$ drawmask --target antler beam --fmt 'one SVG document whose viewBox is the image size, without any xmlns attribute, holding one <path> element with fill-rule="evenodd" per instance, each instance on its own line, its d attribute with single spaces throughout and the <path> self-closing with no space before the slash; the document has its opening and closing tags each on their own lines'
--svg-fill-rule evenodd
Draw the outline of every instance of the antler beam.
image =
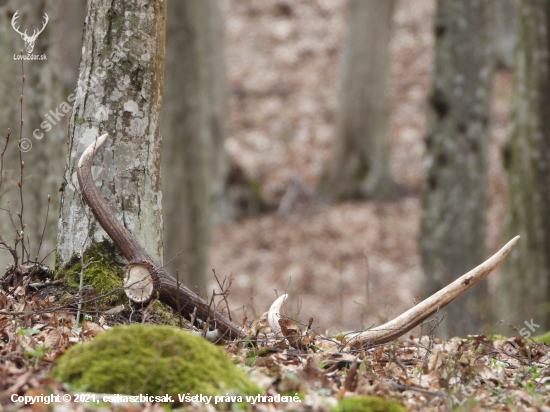
<svg viewBox="0 0 550 412">
<path fill-rule="evenodd" d="M 96 219 L 125 257 L 129 263 L 126 269 L 126 275 L 124 281 L 125 291 L 130 300 L 137 303 L 146 303 L 158 295 L 159 300 L 167 304 L 176 310 L 180 310 L 183 315 L 190 318 L 196 307 L 196 318 L 209 323 L 220 330 L 221 335 L 225 338 L 232 339 L 244 337 L 244 333 L 235 325 L 215 310 L 210 308 L 206 302 L 182 284 L 178 284 L 175 278 L 168 274 L 165 269 L 158 264 L 136 240 L 133 236 L 116 218 L 105 201 L 100 195 L 92 178 L 91 167 L 95 155 L 109 135 L 105 134 L 100 137 L 85 150 L 77 165 L 77 177 L 82 195 Z"/>
<path fill-rule="evenodd" d="M 389 342 L 400 337 L 420 324 L 439 310 L 456 299 L 491 273 L 509 253 L 519 240 L 521 236 L 516 236 L 489 259 L 436 293 L 391 321 L 373 329 L 360 332 L 352 333 L 345 335 L 348 342 L 358 341 L 365 345 L 375 345 Z M 268 313 L 268 322 L 273 332 L 277 334 L 280 330 L 278 323 L 282 306 L 287 297 L 286 293 L 277 299 L 272 305 Z"/>
<path fill-rule="evenodd" d="M 508 254 L 521 238 L 517 235 L 489 259 L 456 280 L 447 286 L 404 313 L 393 320 L 376 328 L 347 336 L 348 341 L 353 340 L 358 340 L 363 343 L 380 344 L 388 342 L 398 338 L 418 325 L 442 308 L 455 300 L 469 289 L 478 283 L 493 271 Z"/>
</svg>

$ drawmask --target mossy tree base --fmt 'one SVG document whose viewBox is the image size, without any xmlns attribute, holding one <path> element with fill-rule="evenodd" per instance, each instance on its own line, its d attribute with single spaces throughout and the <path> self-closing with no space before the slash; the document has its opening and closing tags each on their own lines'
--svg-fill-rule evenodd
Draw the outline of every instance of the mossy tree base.
<svg viewBox="0 0 550 412">
<path fill-rule="evenodd" d="M 103 242 L 94 244 L 88 249 L 84 253 L 83 259 L 76 253 L 65 265 L 56 267 L 55 273 L 55 277 L 63 281 L 69 288 L 70 292 L 77 292 L 79 288 L 81 270 L 83 260 L 85 268 L 83 275 L 83 286 L 93 286 L 96 295 L 104 295 L 122 286 L 122 280 L 124 276 L 124 267 L 117 255 L 116 247 L 108 240 L 104 240 Z M 100 306 L 107 308 L 128 302 L 123 291 L 118 291 L 107 296 L 99 301 Z"/>
</svg>

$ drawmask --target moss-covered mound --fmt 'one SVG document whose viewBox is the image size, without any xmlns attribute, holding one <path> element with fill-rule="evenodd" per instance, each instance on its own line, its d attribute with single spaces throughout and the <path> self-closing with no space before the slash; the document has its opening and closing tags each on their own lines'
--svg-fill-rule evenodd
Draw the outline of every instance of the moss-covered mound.
<svg viewBox="0 0 550 412">
<path fill-rule="evenodd" d="M 342 399 L 335 410 L 337 412 L 407 412 L 407 409 L 395 402 L 389 401 L 381 397 L 375 396 L 361 396 L 359 397 L 350 397 Z"/>
<path fill-rule="evenodd" d="M 134 395 L 147 394 L 154 396 L 168 394 L 202 394 L 208 396 L 221 395 L 232 389 L 242 395 L 255 395 L 264 392 L 249 380 L 248 376 L 233 363 L 224 350 L 191 333 L 167 326 L 150 326 L 137 324 L 129 326 L 119 326 L 102 333 L 92 341 L 71 347 L 63 356 L 59 358 L 53 372 L 55 379 L 69 383 L 74 390 Z"/>
</svg>

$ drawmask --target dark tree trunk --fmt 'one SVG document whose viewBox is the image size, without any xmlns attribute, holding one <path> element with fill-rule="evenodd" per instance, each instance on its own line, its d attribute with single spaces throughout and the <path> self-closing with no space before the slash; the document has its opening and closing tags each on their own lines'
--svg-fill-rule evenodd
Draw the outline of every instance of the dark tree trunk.
<svg viewBox="0 0 550 412">
<path fill-rule="evenodd" d="M 425 280 L 422 292 L 426 297 L 483 260 L 486 229 L 489 123 L 493 67 L 491 34 L 492 2 L 481 0 L 439 0 L 435 24 L 435 64 L 428 116 L 428 129 L 426 138 L 425 175 L 422 191 L 422 207 L 420 244 Z M 468 293 L 460 304 L 451 304 L 447 309 L 447 319 L 439 330 L 444 337 L 479 333 L 483 332 L 482 326 L 488 322 L 487 286 L 484 281 L 474 290 Z"/>
<path fill-rule="evenodd" d="M 550 315 L 550 57 L 550 2 L 542 0 L 522 0 L 520 5 L 515 63 L 515 90 L 512 129 L 509 142 L 504 152 L 505 166 L 508 172 L 509 193 L 505 232 L 519 234 L 523 237 L 519 248 L 512 252 L 503 268 L 499 297 L 499 319 L 505 318 L 506 324 L 518 325 L 531 318 L 545 330 L 549 329 Z"/>
<path fill-rule="evenodd" d="M 223 27 L 217 0 L 169 1 L 167 48 L 166 87 L 163 122 L 164 126 L 163 165 L 165 219 L 170 222 L 165 231 L 165 260 L 174 260 L 166 268 L 173 274 L 177 268 L 185 276 L 186 282 L 192 289 L 197 288 L 203 295 L 205 291 L 212 215 L 218 206 L 222 205 L 227 163 L 224 146 L 225 69 L 223 55 Z"/>
</svg>

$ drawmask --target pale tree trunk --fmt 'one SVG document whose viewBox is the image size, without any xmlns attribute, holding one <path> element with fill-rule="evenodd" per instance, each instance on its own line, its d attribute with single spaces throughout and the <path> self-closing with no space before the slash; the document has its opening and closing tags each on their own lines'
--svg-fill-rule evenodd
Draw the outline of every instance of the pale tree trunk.
<svg viewBox="0 0 550 412">
<path fill-rule="evenodd" d="M 343 68 L 335 147 L 322 176 L 319 189 L 321 193 L 333 199 L 354 197 L 371 197 L 384 199 L 393 198 L 398 190 L 392 176 L 389 161 L 389 106 L 387 92 L 388 75 L 390 58 L 389 45 L 392 29 L 392 16 L 395 5 L 395 0 L 350 0 L 348 4 L 348 31 L 343 62 Z"/>
<path fill-rule="evenodd" d="M 521 243 L 511 254 L 503 266 L 499 297 L 499 314 L 506 324 L 518 325 L 531 320 L 542 326 L 541 332 L 548 330 L 550 318 L 550 58 L 550 43 L 548 35 L 550 28 L 550 2 L 541 0 L 521 0 L 517 36 L 518 41 L 515 59 L 515 91 L 512 127 L 510 140 L 504 152 L 505 166 L 508 172 L 509 194 L 505 232 L 521 235 Z"/>
<path fill-rule="evenodd" d="M 83 252 L 106 239 L 110 242 L 109 238 L 97 223 L 88 221 L 89 212 L 81 203 L 76 176 L 77 162 L 84 149 L 103 133 L 108 133 L 110 137 L 98 155 L 92 172 L 101 194 L 108 202 L 115 215 L 153 257 L 161 263 L 162 253 L 162 232 L 160 158 L 161 138 L 160 134 L 163 81 L 166 2 L 160 0 L 104 1 L 88 1 L 77 91 L 68 133 L 69 149 L 61 195 L 61 207 L 58 231 L 57 263 L 62 266 L 83 248 Z"/>
<path fill-rule="evenodd" d="M 425 296 L 430 295 L 483 261 L 486 229 L 489 123 L 493 67 L 491 33 L 492 3 L 484 0 L 439 0 L 435 24 L 435 63 L 428 115 L 428 127 L 426 139 L 425 175 L 421 199 L 422 203 L 420 245 L 425 280 L 422 291 Z M 487 282 L 483 282 L 456 303 L 452 303 L 446 310 L 447 318 L 440 328 L 441 335 L 445 337 L 481 333 L 482 327 L 488 321 Z"/>
<path fill-rule="evenodd" d="M 198 288 L 201 294 L 205 292 L 211 223 L 214 211 L 221 215 L 224 199 L 225 181 L 228 165 L 223 145 L 224 136 L 225 70 L 223 55 L 223 28 L 217 0 L 190 0 L 181 2 L 172 0 L 168 5 L 166 84 L 163 125 L 164 129 L 163 161 L 164 199 L 165 220 L 170 223 L 165 228 L 165 261 L 174 259 L 167 269 L 171 273 L 185 274 L 186 284 L 194 290 Z"/>
<path fill-rule="evenodd" d="M 55 110 L 63 100 L 60 81 L 57 75 L 57 49 L 55 39 L 55 32 L 57 21 L 57 2 L 48 0 L 41 0 L 32 2 L 6 1 L 0 7 L 0 48 L 2 56 L 0 60 L 0 93 L 3 103 L 0 109 L 0 146 L 4 146 L 6 130 L 12 125 L 13 130 L 9 145 L 4 158 L 4 179 L 0 201 L 0 207 L 5 208 L 8 200 L 18 228 L 20 223 L 15 213 L 20 211 L 20 195 L 17 183 L 20 179 L 20 158 L 17 146 L 20 134 L 21 61 L 14 61 L 14 54 L 18 55 L 22 48 L 27 55 L 23 38 L 12 28 L 11 21 L 14 14 L 18 12 L 15 25 L 22 32 L 32 33 L 42 27 L 44 14 L 48 14 L 49 21 L 42 32 L 37 37 L 32 54 L 37 55 L 46 55 L 47 60 L 24 60 L 25 82 L 23 108 L 22 148 L 29 151 L 21 153 L 24 162 L 23 197 L 23 222 L 26 226 L 24 232 L 30 241 L 29 255 L 24 255 L 24 260 L 35 260 L 42 232 L 46 223 L 47 197 L 51 194 L 50 213 L 39 258 L 41 259 L 55 248 L 55 243 L 59 202 L 59 189 L 62 179 L 64 155 L 66 148 L 62 119 L 49 122 L 51 127 L 47 132 L 41 129 L 41 123 L 48 120 L 45 116 L 51 110 Z M 7 213 L 1 210 L 0 230 L 6 239 L 11 242 L 15 233 Z M 0 256 L 0 268 L 4 268 L 12 257 L 3 252 Z M 54 261 L 54 253 L 44 263 L 51 265 Z"/>
</svg>

